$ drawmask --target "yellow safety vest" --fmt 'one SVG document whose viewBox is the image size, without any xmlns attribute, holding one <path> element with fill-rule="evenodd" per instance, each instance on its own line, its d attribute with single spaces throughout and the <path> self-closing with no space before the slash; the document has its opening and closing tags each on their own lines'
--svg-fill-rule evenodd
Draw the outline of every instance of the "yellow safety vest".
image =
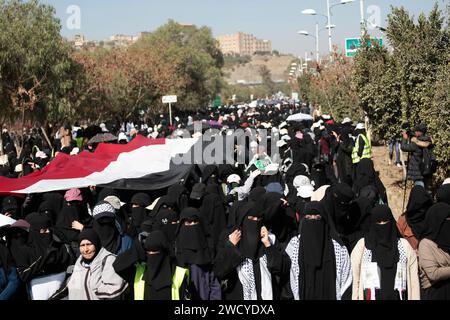
<svg viewBox="0 0 450 320">
<path fill-rule="evenodd" d="M 145 281 L 142 279 L 146 269 L 146 265 L 143 263 L 139 263 L 136 267 L 136 272 L 134 282 L 134 300 L 144 300 Z M 174 274 L 172 280 L 172 285 L 171 292 L 172 300 L 180 300 L 179 290 L 185 278 L 189 279 L 189 270 L 184 268 L 179 267 L 177 266 Z"/>
<path fill-rule="evenodd" d="M 180 289 L 183 282 L 185 278 L 189 281 L 189 269 L 183 268 L 177 266 L 173 277 L 172 284 L 172 300 L 180 300 Z"/>
<path fill-rule="evenodd" d="M 372 154 L 371 143 L 369 139 L 363 134 L 361 134 L 357 137 L 355 145 L 352 152 L 352 163 L 355 164 L 359 163 L 361 160 L 365 158 L 370 159 L 372 158 Z M 361 157 L 358 156 L 359 144 L 359 139 L 361 136 L 365 143 L 365 145 L 363 151 L 363 153 Z"/>
<path fill-rule="evenodd" d="M 143 276 L 145 272 L 146 268 L 146 264 L 140 263 L 136 265 L 136 272 L 134 282 L 134 300 L 144 300 L 145 281 L 143 280 Z"/>
</svg>

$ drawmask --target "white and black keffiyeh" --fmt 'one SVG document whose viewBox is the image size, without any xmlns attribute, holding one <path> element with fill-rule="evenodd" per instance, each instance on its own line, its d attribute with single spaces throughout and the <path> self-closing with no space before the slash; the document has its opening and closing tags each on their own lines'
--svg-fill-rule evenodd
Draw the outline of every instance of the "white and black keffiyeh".
<svg viewBox="0 0 450 320">
<path fill-rule="evenodd" d="M 238 276 L 243 288 L 243 292 L 244 300 L 257 300 L 257 295 L 255 279 L 252 260 L 247 258 L 237 267 Z M 272 279 L 271 273 L 268 267 L 267 261 L 267 257 L 265 254 L 259 258 L 259 263 L 261 275 L 261 298 L 264 300 L 273 300 Z M 269 238 L 271 243 L 274 244 L 275 242 L 275 236 L 270 233 Z"/>
<path fill-rule="evenodd" d="M 345 246 L 341 246 L 336 240 L 332 240 L 334 248 L 336 264 L 336 299 L 341 301 L 343 293 L 352 285 L 352 276 L 350 256 Z M 291 260 L 290 279 L 290 286 L 295 300 L 299 300 L 299 275 L 300 269 L 298 259 L 300 244 L 300 235 L 291 239 L 291 240 L 285 250 Z"/>
<path fill-rule="evenodd" d="M 398 239 L 399 262 L 397 264 L 397 270 L 395 278 L 395 285 L 394 290 L 398 291 L 400 295 L 400 300 L 402 300 L 401 292 L 407 291 L 407 268 L 408 262 L 406 249 L 404 247 L 400 239 Z M 365 272 L 365 266 L 372 263 L 376 265 L 376 262 L 372 262 L 372 251 L 364 247 L 364 251 L 362 259 L 361 270 L 363 270 L 361 278 L 362 282 L 363 289 L 370 289 L 373 293 L 378 288 L 372 287 L 368 285 L 367 276 Z M 370 283 L 376 282 L 380 283 L 379 275 L 378 273 L 374 273 L 370 275 L 373 276 L 378 277 L 376 281 L 370 281 Z M 376 300 L 376 295 L 372 294 L 370 297 L 371 300 Z"/>
</svg>

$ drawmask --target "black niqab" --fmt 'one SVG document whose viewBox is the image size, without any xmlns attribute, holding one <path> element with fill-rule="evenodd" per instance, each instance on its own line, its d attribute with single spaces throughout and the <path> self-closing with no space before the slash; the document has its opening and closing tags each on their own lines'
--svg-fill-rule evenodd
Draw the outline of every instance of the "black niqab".
<svg viewBox="0 0 450 320">
<path fill-rule="evenodd" d="M 265 193 L 267 192 L 265 188 L 263 187 L 256 187 L 252 189 L 249 194 L 248 199 L 255 202 L 258 202 Z"/>
<path fill-rule="evenodd" d="M 436 194 L 436 198 L 438 202 L 444 202 L 450 205 L 450 184 L 447 184 L 440 187 Z"/>
<path fill-rule="evenodd" d="M 428 230 L 425 237 L 435 242 L 438 246 L 440 248 L 450 254 L 450 231 L 449 220 L 447 220 L 450 216 L 450 205 L 444 202 L 440 202 L 430 207 L 427 213 L 426 222 Z"/>
<path fill-rule="evenodd" d="M 51 220 L 47 217 L 38 213 L 31 213 L 26 217 L 26 221 L 30 224 L 29 237 L 29 243 L 44 250 L 45 250 L 50 246 L 52 239 L 52 233 L 40 233 L 40 230 L 47 229 L 51 227 Z"/>
<path fill-rule="evenodd" d="M 212 262 L 211 254 L 204 227 L 200 218 L 200 211 L 194 208 L 188 207 L 181 212 L 180 219 L 180 224 L 177 231 L 176 246 L 176 256 L 179 264 L 185 266 L 193 264 L 200 265 L 198 266 L 206 265 Z M 196 221 L 200 223 L 188 226 L 184 224 L 187 221 Z"/>
<path fill-rule="evenodd" d="M 177 184 L 172 186 L 168 189 L 167 194 L 171 195 L 173 199 L 177 200 L 176 201 L 176 207 L 179 211 L 179 212 L 185 209 L 188 205 L 188 191 L 185 186 Z"/>
<path fill-rule="evenodd" d="M 354 182 L 354 189 L 357 195 L 360 191 L 363 187 L 370 185 L 374 185 L 375 184 L 376 174 L 374 167 L 373 161 L 371 159 L 363 158 L 359 163 L 356 168 L 356 174 Z"/>
<path fill-rule="evenodd" d="M 213 184 L 209 184 L 207 187 L 207 193 L 204 197 L 202 201 L 202 205 L 200 209 L 201 218 L 208 233 L 208 236 L 212 238 L 214 247 L 217 245 L 219 238 L 220 234 L 226 226 L 227 220 L 223 198 L 219 194 L 220 190 L 217 188 L 220 186 Z"/>
<path fill-rule="evenodd" d="M 300 227 L 299 268 L 299 294 L 300 300 L 336 300 L 336 269 L 334 247 L 327 222 L 326 214 L 322 205 L 320 202 L 310 202 L 305 205 L 305 215 L 321 215 L 321 220 L 308 220 L 303 217 Z"/>
<path fill-rule="evenodd" d="M 377 290 L 379 300 L 396 300 L 399 298 L 399 294 L 394 291 L 395 277 L 397 270 L 397 264 L 399 260 L 399 256 L 398 243 L 399 235 L 395 220 L 389 207 L 385 205 L 376 206 L 376 207 L 372 210 L 371 223 L 369 232 L 365 239 L 365 245 L 367 249 L 371 250 L 372 254 L 372 262 L 376 262 L 380 270 L 380 290 Z M 376 223 L 388 220 L 388 223 L 381 225 Z"/>
<path fill-rule="evenodd" d="M 159 300 L 165 298 L 167 298 L 168 290 L 161 291 L 161 289 L 167 288 L 170 289 L 172 282 L 172 274 L 169 251 L 169 245 L 168 240 L 162 231 L 152 231 L 144 243 L 144 248 L 147 252 L 146 257 L 146 270 L 143 277 L 145 281 L 146 287 L 144 292 L 146 300 Z M 155 254 L 149 254 L 149 252 L 153 252 Z"/>
<path fill-rule="evenodd" d="M 174 211 L 170 209 L 163 209 L 156 215 L 155 222 L 155 229 L 160 230 L 164 233 L 167 239 L 170 244 L 174 243 L 177 229 L 179 224 L 179 218 L 178 214 Z"/>
<path fill-rule="evenodd" d="M 349 226 L 347 225 L 350 220 L 349 217 L 351 209 L 350 204 L 354 196 L 352 189 L 347 184 L 339 183 L 327 189 L 324 198 L 319 202 L 321 202 L 327 215 L 327 222 L 330 228 L 330 231 L 333 239 L 343 245 L 341 238 L 348 230 Z"/>
<path fill-rule="evenodd" d="M 405 214 L 407 223 L 411 228 L 415 236 L 419 240 L 423 238 L 423 235 L 426 231 L 426 226 L 425 219 L 426 213 L 433 203 L 431 196 L 430 196 L 422 186 L 414 186 L 411 191 L 409 200 Z"/>
<path fill-rule="evenodd" d="M 120 234 L 116 224 L 116 220 L 111 217 L 103 217 L 98 219 L 94 219 L 93 228 L 99 237 L 103 248 L 112 253 L 116 254 L 119 244 L 119 240 Z"/>
<path fill-rule="evenodd" d="M 261 229 L 263 225 L 262 220 L 256 221 L 247 219 L 250 216 L 261 218 L 263 213 L 255 210 L 255 206 L 253 202 L 250 202 L 246 204 L 237 208 L 238 212 L 238 226 L 241 230 L 242 234 L 241 239 L 238 245 L 239 249 L 243 256 L 250 259 L 255 260 L 263 255 L 263 250 L 261 240 Z"/>
</svg>

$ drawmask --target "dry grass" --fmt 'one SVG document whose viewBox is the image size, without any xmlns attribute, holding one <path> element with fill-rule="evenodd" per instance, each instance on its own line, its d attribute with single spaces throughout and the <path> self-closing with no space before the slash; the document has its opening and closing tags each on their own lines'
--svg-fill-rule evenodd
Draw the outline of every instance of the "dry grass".
<svg viewBox="0 0 450 320">
<path fill-rule="evenodd" d="M 388 148 L 383 146 L 379 147 L 373 147 L 373 159 L 376 171 L 380 172 L 380 178 L 387 190 L 388 199 L 389 205 L 396 219 L 402 214 L 402 209 L 404 198 L 404 192 L 403 169 L 398 167 L 393 164 L 389 166 Z M 405 205 L 406 206 L 411 188 L 411 183 L 408 183 L 406 194 Z"/>
</svg>

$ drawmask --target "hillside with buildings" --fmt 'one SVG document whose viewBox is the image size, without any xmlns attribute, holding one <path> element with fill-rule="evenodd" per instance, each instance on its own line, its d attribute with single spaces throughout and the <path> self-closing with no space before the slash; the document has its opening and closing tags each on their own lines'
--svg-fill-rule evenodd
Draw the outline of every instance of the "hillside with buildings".
<svg viewBox="0 0 450 320">
<path fill-rule="evenodd" d="M 225 65 L 224 69 L 225 79 L 229 84 L 240 84 L 247 85 L 262 84 L 262 78 L 260 74 L 260 69 L 263 65 L 271 72 L 272 80 L 276 83 L 286 83 L 288 76 L 288 70 L 290 65 L 295 59 L 295 56 L 274 54 L 272 50 L 272 45 L 271 40 L 259 39 L 255 35 L 242 32 L 235 33 L 217 37 L 218 44 L 225 57 Z M 80 34 L 69 40 L 73 47 L 77 49 L 94 49 L 99 47 L 108 49 L 128 47 L 145 35 L 151 32 L 141 32 L 136 35 L 114 35 L 102 41 L 88 40 L 85 36 Z M 186 25 L 187 27 L 193 25 Z"/>
<path fill-rule="evenodd" d="M 224 71 L 226 81 L 230 84 L 258 84 L 262 83 L 262 78 L 260 74 L 260 69 L 263 65 L 271 72 L 272 80 L 277 83 L 287 82 L 290 64 L 295 60 L 295 57 L 291 55 L 255 55 L 247 58 L 247 63 L 244 59 L 244 63 L 226 64 Z"/>
</svg>

